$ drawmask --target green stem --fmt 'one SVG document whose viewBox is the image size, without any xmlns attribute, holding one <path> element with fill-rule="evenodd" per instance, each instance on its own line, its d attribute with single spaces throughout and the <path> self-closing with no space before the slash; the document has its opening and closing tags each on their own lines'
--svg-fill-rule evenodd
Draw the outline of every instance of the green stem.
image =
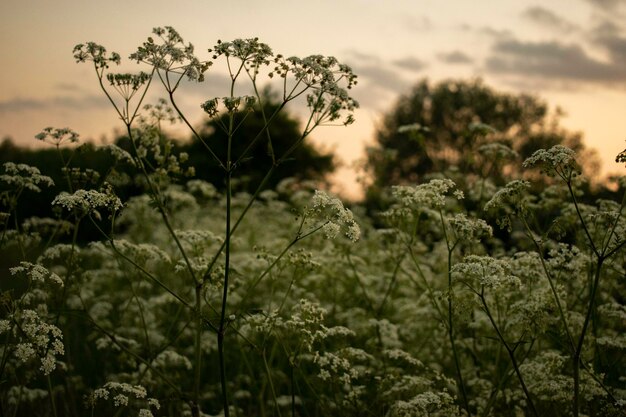
<svg viewBox="0 0 626 417">
<path fill-rule="evenodd" d="M 201 346 L 202 326 L 203 322 L 201 312 L 201 292 L 202 288 L 201 285 L 197 285 L 195 291 L 195 298 L 196 320 L 195 326 L 194 349 L 194 399 L 195 405 L 199 407 L 201 376 L 201 371 L 202 355 Z"/>
<path fill-rule="evenodd" d="M 275 389 L 271 375 L 271 373 L 267 360 L 265 349 L 263 349 L 262 355 L 265 372 L 266 372 L 268 380 L 272 394 L 272 396 L 275 408 L 279 417 L 281 417 L 280 407 L 277 400 L 277 397 Z"/>
<path fill-rule="evenodd" d="M 604 259 L 603 257 L 599 257 L 596 268 L 587 310 L 580 336 L 573 356 L 573 367 L 574 389 L 574 397 L 573 401 L 574 415 L 576 417 L 579 415 L 580 379 L 580 364 L 583 346 L 588 327 L 595 302 L 598 287 L 601 274 L 601 270 Z"/>
<path fill-rule="evenodd" d="M 223 407 L 225 417 L 229 417 L 229 406 L 225 362 L 224 344 L 228 295 L 230 272 L 231 238 L 232 184 L 232 172 L 233 168 L 231 159 L 232 143 L 232 133 L 234 120 L 234 116 L 231 112 L 229 120 L 229 131 L 227 149 L 226 172 L 226 214 L 225 237 L 224 247 L 225 255 L 223 290 L 219 325 L 217 335 L 218 353 L 219 357 L 220 375 L 221 390 Z M 235 77 L 231 85 L 231 98 L 233 95 Z"/>
<path fill-rule="evenodd" d="M 460 366 L 460 363 L 453 330 L 453 315 L 452 292 L 452 273 L 451 269 L 452 255 L 452 250 L 448 250 L 448 266 L 447 266 L 448 282 L 448 335 L 451 345 L 457 375 L 459 382 L 459 386 L 463 402 L 463 404 L 468 416 L 471 416 L 466 390 Z"/>
<path fill-rule="evenodd" d="M 499 339 L 507 351 L 516 374 L 524 392 L 527 400 L 534 415 L 538 417 L 538 414 L 529 392 L 527 388 L 522 375 L 519 368 L 515 355 L 514 349 L 511 349 L 501 333 L 491 313 L 486 301 L 484 297 L 483 289 L 479 295 L 481 302 L 488 317 L 492 326 L 496 332 Z"/>
<path fill-rule="evenodd" d="M 445 221 L 441 210 L 439 210 L 439 214 L 446 244 L 448 254 L 447 255 L 447 266 L 448 288 L 448 335 L 451 345 L 455 366 L 460 387 L 460 391 L 462 396 L 463 404 L 468 416 L 471 416 L 466 390 L 460 366 L 460 363 L 454 335 L 453 321 L 452 278 L 452 254 L 457 244 L 452 244 L 449 238 Z"/>
<path fill-rule="evenodd" d="M 47 375 L 47 384 L 50 397 L 50 400 L 53 413 L 54 417 L 58 417 L 57 411 L 56 404 L 53 391 L 52 389 L 52 385 L 50 375 Z"/>
<path fill-rule="evenodd" d="M 527 221 L 523 216 L 519 217 L 522 221 L 526 230 L 527 235 L 533 243 L 537 251 L 542 267 L 547 279 L 557 307 L 562 324 L 563 324 L 572 353 L 575 351 L 574 343 L 564 311 L 553 280 L 552 275 L 549 270 L 545 261 L 543 254 L 544 253 L 542 245 L 535 239 Z"/>
</svg>

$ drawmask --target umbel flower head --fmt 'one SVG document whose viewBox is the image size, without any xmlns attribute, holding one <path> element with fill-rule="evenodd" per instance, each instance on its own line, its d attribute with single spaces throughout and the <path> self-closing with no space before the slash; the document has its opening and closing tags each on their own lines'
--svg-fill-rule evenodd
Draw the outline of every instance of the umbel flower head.
<svg viewBox="0 0 626 417">
<path fill-rule="evenodd" d="M 262 65 L 269 65 L 274 56 L 271 48 L 267 44 L 260 42 L 258 38 L 250 38 L 248 39 L 236 39 L 230 42 L 223 42 L 219 39 L 216 45 L 207 51 L 214 53 L 213 58 L 215 60 L 221 56 L 238 58 L 246 64 L 257 69 Z"/>
<path fill-rule="evenodd" d="M 115 195 L 109 186 L 102 191 L 81 189 L 71 194 L 64 192 L 60 194 L 53 200 L 52 205 L 57 205 L 63 208 L 79 217 L 89 214 L 93 214 L 97 218 L 101 217 L 97 209 L 106 209 L 112 213 L 120 210 L 123 206 L 120 199 Z"/>
<path fill-rule="evenodd" d="M 520 280 L 511 273 L 511 264 L 506 260 L 497 259 L 487 256 L 469 255 L 461 262 L 453 266 L 452 273 L 459 279 L 475 290 L 479 287 L 485 287 L 494 289 L 504 285 L 522 286 Z"/>
<path fill-rule="evenodd" d="M 526 193 L 531 184 L 527 181 L 523 180 L 515 180 L 510 182 L 504 187 L 496 192 L 490 200 L 485 204 L 484 209 L 487 212 L 494 212 L 497 216 L 497 224 L 502 228 L 511 229 L 511 215 L 525 215 L 527 208 L 527 200 Z"/>
<path fill-rule="evenodd" d="M 344 207 L 342 202 L 338 198 L 330 196 L 323 191 L 316 190 L 312 199 L 312 207 L 305 213 L 312 218 L 323 222 L 322 230 L 323 230 L 326 238 L 332 239 L 342 232 L 351 240 L 355 242 L 360 238 L 360 229 L 353 216 L 352 212 Z"/>
<path fill-rule="evenodd" d="M 34 137 L 38 140 L 57 146 L 67 143 L 77 143 L 79 140 L 79 134 L 76 132 L 68 128 L 60 128 L 46 127 L 39 133 Z"/>
<path fill-rule="evenodd" d="M 204 74 L 212 63 L 210 62 L 202 62 L 194 55 L 194 46 L 190 43 L 185 44 L 184 40 L 174 28 L 169 26 L 153 28 L 153 33 L 157 38 L 150 37 L 140 46 L 136 52 L 130 55 L 130 59 L 139 62 L 143 62 L 149 64 L 159 70 L 168 71 L 185 75 L 191 80 L 200 82 L 204 81 Z"/>
<path fill-rule="evenodd" d="M 45 375 L 49 375 L 56 367 L 57 363 L 57 356 L 64 355 L 63 335 L 60 329 L 54 325 L 49 324 L 42 320 L 36 311 L 28 309 L 23 310 L 19 310 L 11 316 L 11 321 L 17 324 L 11 327 L 9 321 L 3 320 L 0 324 L 0 335 L 12 329 L 15 337 L 17 338 L 17 344 L 13 353 L 21 362 L 26 363 L 38 357 L 41 363 L 40 369 Z"/>
<path fill-rule="evenodd" d="M 109 73 L 106 77 L 112 87 L 126 100 L 130 100 L 144 84 L 150 80 L 151 75 L 144 72 L 139 72 L 138 74 L 122 73 Z"/>
<path fill-rule="evenodd" d="M 530 168 L 538 165 L 548 176 L 553 176 L 557 175 L 566 181 L 581 174 L 581 169 L 575 158 L 575 151 L 562 145 L 556 145 L 549 149 L 541 149 L 534 152 L 532 156 L 525 160 L 523 164 L 523 168 Z"/>
<path fill-rule="evenodd" d="M 54 184 L 53 180 L 49 177 L 41 174 L 38 168 L 23 164 L 16 164 L 12 162 L 7 162 L 3 164 L 4 174 L 0 175 L 0 183 L 5 183 L 11 188 L 19 192 L 20 190 L 27 189 L 31 191 L 37 192 L 41 191 L 40 185 L 47 186 L 53 186 Z"/>
<path fill-rule="evenodd" d="M 73 51 L 76 62 L 83 62 L 92 61 L 97 69 L 102 69 L 109 68 L 109 63 L 114 63 L 119 65 L 121 61 L 119 53 L 113 52 L 107 55 L 106 48 L 93 42 L 88 42 L 84 44 L 79 44 L 75 46 Z"/>
</svg>

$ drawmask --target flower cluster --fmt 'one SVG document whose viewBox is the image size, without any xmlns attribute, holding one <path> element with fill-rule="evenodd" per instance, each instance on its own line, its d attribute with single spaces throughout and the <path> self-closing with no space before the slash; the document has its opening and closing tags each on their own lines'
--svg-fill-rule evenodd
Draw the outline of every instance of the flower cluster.
<svg viewBox="0 0 626 417">
<path fill-rule="evenodd" d="M 13 354 L 22 362 L 25 363 L 37 357 L 40 359 L 41 364 L 40 369 L 45 375 L 49 375 L 57 366 L 57 356 L 64 355 L 63 335 L 60 329 L 54 325 L 48 324 L 33 310 L 26 309 L 18 311 L 11 315 L 11 321 L 16 325 L 11 327 L 8 320 L 3 320 L 0 324 L 0 334 L 7 332 L 13 329 L 13 336 L 18 340 Z"/>
<path fill-rule="evenodd" d="M 461 262 L 452 267 L 452 273 L 458 277 L 460 281 L 466 284 L 475 291 L 479 292 L 475 282 L 481 288 L 483 287 L 495 289 L 504 285 L 522 286 L 518 277 L 512 275 L 509 262 L 505 260 L 496 259 L 489 256 L 485 256 L 469 255 Z"/>
<path fill-rule="evenodd" d="M 53 283 L 61 287 L 64 285 L 63 280 L 55 273 L 49 271 L 43 266 L 39 264 L 33 264 L 29 262 L 20 262 L 19 266 L 10 268 L 9 270 L 12 275 L 23 273 L 27 275 L 30 279 L 30 280 L 42 283 L 49 282 Z"/>
<path fill-rule="evenodd" d="M 575 151 L 562 145 L 556 145 L 547 150 L 543 149 L 535 151 L 532 156 L 525 160 L 523 164 L 523 168 L 530 168 L 538 165 L 548 176 L 553 176 L 557 175 L 566 181 L 570 181 L 571 178 L 581 174 L 581 169 L 575 158 Z"/>
<path fill-rule="evenodd" d="M 219 112 L 219 103 L 221 102 L 228 113 L 234 113 L 239 111 L 242 104 L 244 105 L 244 109 L 251 110 L 256 101 L 255 96 L 247 96 L 226 97 L 210 99 L 201 104 L 201 108 L 211 117 L 215 117 Z"/>
<path fill-rule="evenodd" d="M 88 404 L 93 408 L 99 400 L 112 400 L 114 407 L 126 407 L 133 405 L 140 407 L 138 417 L 153 417 L 151 409 L 160 410 L 160 404 L 157 399 L 148 397 L 146 389 L 140 385 L 132 385 L 127 383 L 113 382 L 108 382 L 103 386 L 93 391 L 88 400 Z"/>
<path fill-rule="evenodd" d="M 456 187 L 455 183 L 449 179 L 433 179 L 427 183 L 414 186 L 394 186 L 392 189 L 392 194 L 396 201 L 404 207 L 416 209 L 420 207 L 426 207 L 436 209 L 442 209 L 445 205 L 448 192 L 452 190 Z M 463 198 L 463 193 L 458 190 L 453 193 L 457 199 Z"/>
<path fill-rule="evenodd" d="M 183 151 L 176 155 L 173 140 L 168 140 L 163 138 L 158 128 L 153 126 L 144 126 L 140 129 L 134 129 L 133 134 L 134 144 L 136 152 L 136 156 L 144 162 L 144 165 L 152 166 L 158 179 L 167 183 L 171 174 L 176 175 L 193 176 L 195 173 L 195 169 L 192 165 L 184 169 L 181 165 L 187 162 L 189 155 Z"/>
<path fill-rule="evenodd" d="M 394 417 L 432 416 L 456 416 L 460 414 L 452 396 L 446 392 L 438 392 L 428 391 L 418 394 L 407 401 L 397 401 L 391 410 L 389 416 Z"/>
<path fill-rule="evenodd" d="M 388 224 L 397 229 L 410 233 L 414 233 L 415 222 L 425 215 L 429 218 L 434 219 L 438 219 L 440 214 L 450 202 L 451 198 L 459 200 L 463 199 L 465 194 L 460 190 L 456 189 L 456 184 L 451 179 L 432 179 L 428 183 L 410 186 L 406 185 L 393 186 L 391 192 L 393 199 L 393 203 L 391 207 L 382 214 Z"/>
<path fill-rule="evenodd" d="M 112 87 L 119 93 L 121 97 L 128 101 L 137 93 L 142 86 L 150 80 L 151 76 L 143 71 L 137 74 L 123 73 L 109 73 L 106 77 Z"/>
<path fill-rule="evenodd" d="M 272 49 L 267 44 L 260 42 L 258 38 L 251 38 L 249 39 L 238 39 L 228 42 L 223 42 L 219 39 L 216 45 L 207 51 L 214 53 L 213 58 L 214 60 L 223 55 L 228 58 L 232 57 L 240 59 L 246 65 L 257 70 L 262 65 L 269 65 L 273 55 Z"/>
<path fill-rule="evenodd" d="M 157 69 L 177 73 L 187 76 L 189 80 L 194 80 L 200 82 L 204 81 L 204 74 L 212 63 L 208 62 L 202 62 L 195 56 L 193 44 L 189 43 L 185 44 L 183 39 L 175 29 L 169 26 L 164 27 L 158 27 L 153 29 L 153 34 L 157 36 L 160 41 L 160 43 L 150 36 L 137 51 L 130 55 L 130 59 L 140 62 L 148 63 Z"/>
<path fill-rule="evenodd" d="M 275 74 L 283 78 L 287 78 L 291 74 L 295 80 L 295 86 L 304 85 L 303 89 L 294 88 L 288 99 L 299 95 L 309 88 L 313 91 L 307 95 L 307 105 L 312 113 L 316 126 L 329 122 L 333 122 L 341 118 L 341 111 L 348 111 L 347 115 L 342 124 L 347 125 L 353 122 L 352 112 L 358 107 L 358 102 L 349 96 L 346 90 L 351 89 L 357 82 L 357 77 L 349 66 L 339 63 L 336 58 L 319 55 L 312 55 L 304 58 L 294 57 L 285 58 L 279 55 L 274 60 L 276 64 L 273 71 L 269 74 L 271 78 Z"/>
<path fill-rule="evenodd" d="M 68 128 L 60 128 L 46 127 L 39 133 L 34 137 L 38 140 L 52 144 L 56 146 L 66 143 L 77 143 L 79 140 L 79 134 L 72 130 Z"/>
<path fill-rule="evenodd" d="M 344 207 L 342 202 L 338 198 L 329 196 L 325 191 L 316 190 L 312 199 L 312 207 L 306 211 L 306 216 L 319 221 L 323 222 L 322 229 L 327 239 L 334 239 L 337 235 L 343 231 L 344 235 L 354 242 L 358 240 L 360 236 L 360 228 L 354 219 L 352 212 Z"/>
<path fill-rule="evenodd" d="M 91 213 L 99 219 L 100 215 L 97 209 L 105 209 L 113 213 L 121 209 L 123 206 L 120 199 L 115 195 L 111 189 L 107 187 L 102 191 L 81 189 L 71 194 L 64 192 L 55 197 L 51 205 L 59 206 L 75 214 L 76 216 L 81 217 Z"/>
<path fill-rule="evenodd" d="M 37 192 L 41 191 L 40 185 L 51 187 L 55 184 L 50 177 L 41 174 L 38 168 L 23 164 L 16 164 L 12 162 L 7 162 L 3 164 L 4 174 L 0 175 L 0 182 L 5 183 L 18 193 L 22 190 L 26 189 L 32 191 Z"/>
<path fill-rule="evenodd" d="M 531 184 L 527 181 L 523 180 L 514 180 L 505 185 L 502 189 L 498 190 L 484 206 L 485 212 L 495 212 L 497 215 L 497 224 L 502 228 L 506 228 L 510 231 L 512 226 L 511 217 L 513 214 L 520 215 L 525 215 L 527 208 L 527 202 L 526 193 Z"/>
<path fill-rule="evenodd" d="M 475 219 L 467 217 L 465 214 L 455 214 L 455 215 L 447 219 L 449 224 L 453 231 L 457 241 L 464 241 L 470 243 L 480 241 L 481 238 L 486 237 L 492 237 L 492 229 L 483 219 Z"/>
<path fill-rule="evenodd" d="M 306 86 L 324 88 L 337 84 L 338 81 L 346 79 L 346 88 L 350 89 L 357 84 L 356 76 L 350 67 L 344 64 L 340 64 L 335 57 L 327 57 L 320 55 L 312 55 L 304 58 L 300 58 L 294 56 L 287 58 L 278 55 L 275 60 L 276 65 L 274 69 L 274 73 L 284 78 L 290 73 L 299 81 L 303 82 Z"/>
<path fill-rule="evenodd" d="M 73 51 L 76 62 L 81 62 L 92 61 L 97 69 L 103 69 L 108 68 L 110 63 L 120 64 L 121 58 L 118 53 L 113 52 L 108 55 L 105 48 L 101 45 L 92 42 L 88 42 L 85 44 L 79 44 L 75 46 Z"/>
<path fill-rule="evenodd" d="M 159 126 L 162 121 L 167 121 L 172 124 L 181 120 L 180 117 L 164 98 L 159 98 L 156 104 L 147 104 L 142 108 L 148 112 L 148 116 L 141 116 L 141 123 L 145 125 Z"/>
<path fill-rule="evenodd" d="M 135 161 L 131 155 L 126 151 L 118 146 L 114 144 L 108 144 L 99 149 L 105 151 L 109 151 L 110 153 L 117 162 L 124 162 L 129 164 L 132 166 L 136 165 Z"/>
</svg>

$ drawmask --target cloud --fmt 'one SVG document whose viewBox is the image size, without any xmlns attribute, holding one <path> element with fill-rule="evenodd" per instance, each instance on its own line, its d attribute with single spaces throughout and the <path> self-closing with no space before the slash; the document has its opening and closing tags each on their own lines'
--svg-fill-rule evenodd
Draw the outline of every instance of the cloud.
<svg viewBox="0 0 626 417">
<path fill-rule="evenodd" d="M 350 93 L 359 103 L 362 108 L 367 108 L 380 111 L 384 109 L 390 98 L 400 93 L 404 93 L 411 88 L 411 82 L 402 77 L 401 73 L 397 68 L 409 69 L 415 71 L 422 69 L 425 64 L 413 57 L 408 57 L 394 61 L 392 67 L 383 61 L 377 56 L 355 50 L 348 50 L 343 55 L 347 56 L 346 63 L 351 66 L 358 77 L 359 83 Z"/>
<path fill-rule="evenodd" d="M 55 87 L 55 89 L 67 92 L 76 92 L 81 91 L 82 88 L 77 84 L 73 83 L 57 83 L 54 87 Z"/>
<path fill-rule="evenodd" d="M 511 38 L 513 35 L 511 31 L 507 29 L 499 29 L 487 26 L 477 27 L 471 25 L 466 23 L 461 24 L 457 27 L 462 31 L 475 33 L 486 36 L 490 38 L 500 39 L 505 38 Z"/>
<path fill-rule="evenodd" d="M 394 65 L 400 68 L 409 70 L 417 72 L 427 67 L 426 63 L 414 57 L 407 57 L 393 61 Z"/>
<path fill-rule="evenodd" d="M 522 16 L 527 19 L 538 25 L 546 28 L 564 33 L 570 33 L 577 30 L 578 26 L 557 15 L 554 12 L 539 6 L 527 8 L 523 13 Z"/>
<path fill-rule="evenodd" d="M 607 52 L 611 60 L 616 63 L 626 64 L 626 37 L 622 36 L 622 32 L 620 27 L 612 21 L 606 19 L 599 22 L 590 32 L 590 36 L 595 45 L 598 46 Z"/>
<path fill-rule="evenodd" d="M 346 51 L 345 54 L 346 55 L 350 58 L 356 61 L 365 62 L 376 63 L 380 62 L 380 58 L 374 55 L 362 52 L 357 50 L 352 49 Z"/>
<path fill-rule="evenodd" d="M 590 4 L 595 7 L 604 11 L 613 11 L 622 5 L 626 4 L 626 0 L 585 0 Z"/>
<path fill-rule="evenodd" d="M 396 71 L 390 70 L 379 65 L 357 65 L 353 67 L 355 72 L 359 77 L 359 79 L 363 79 L 367 80 L 369 84 L 389 91 L 397 93 L 406 91 L 410 87 L 411 83 L 398 74 Z"/>
<path fill-rule="evenodd" d="M 355 74 L 359 77 L 360 86 L 364 80 L 368 88 L 374 86 L 381 89 L 396 93 L 405 91 L 410 87 L 411 83 L 402 77 L 398 71 L 389 67 L 377 56 L 367 54 L 354 50 L 350 50 L 345 54 L 352 58 L 347 62 L 352 68 Z M 424 64 L 415 58 L 409 57 L 392 62 L 397 66 L 416 71 L 422 68 Z"/>
<path fill-rule="evenodd" d="M 80 110 L 89 109 L 109 108 L 110 104 L 104 96 L 86 95 L 81 97 L 59 96 L 43 99 L 38 99 L 18 97 L 0 102 L 0 113 L 60 109 Z"/>
<path fill-rule="evenodd" d="M 359 85 L 351 91 L 351 96 L 357 100 L 361 109 L 368 109 L 378 111 L 386 110 L 389 104 L 395 95 L 394 95 L 388 90 L 379 87 L 375 85 L 367 85 L 367 87 Z"/>
<path fill-rule="evenodd" d="M 463 52 L 458 50 L 457 50 L 446 53 L 442 53 L 438 55 L 439 60 L 445 63 L 450 64 L 469 64 L 473 63 L 473 59 L 469 56 Z"/>
<path fill-rule="evenodd" d="M 486 61 L 486 69 L 494 73 L 536 78 L 544 81 L 549 80 L 561 82 L 580 82 L 610 84 L 626 84 L 626 72 L 621 62 L 614 60 L 605 62 L 597 60 L 589 56 L 579 45 L 554 42 L 524 42 L 514 39 L 505 39 L 495 43 L 492 49 L 491 55 Z M 624 45 L 614 45 L 616 55 Z"/>
<path fill-rule="evenodd" d="M 408 17 L 404 17 L 405 27 L 411 31 L 418 32 L 424 32 L 429 30 L 433 28 L 433 24 L 431 20 L 426 16 L 410 16 Z"/>
</svg>

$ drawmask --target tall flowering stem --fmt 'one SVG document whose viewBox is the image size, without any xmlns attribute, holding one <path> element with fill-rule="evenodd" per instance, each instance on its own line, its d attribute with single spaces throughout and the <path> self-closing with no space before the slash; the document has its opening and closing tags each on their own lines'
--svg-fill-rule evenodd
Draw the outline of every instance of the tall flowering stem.
<svg viewBox="0 0 626 417">
<path fill-rule="evenodd" d="M 315 128 L 340 122 L 346 125 L 353 121 L 352 112 L 359 105 L 345 91 L 356 84 L 356 77 L 349 67 L 338 63 L 335 58 L 316 55 L 305 58 L 289 57 L 274 54 L 270 47 L 256 39 L 239 39 L 229 42 L 219 41 L 209 52 L 213 54 L 212 60 L 202 61 L 196 56 L 193 45 L 185 42 L 173 27 L 154 28 L 153 33 L 130 57 L 134 61 L 149 65 L 152 70 L 135 74 L 107 74 L 108 66 L 121 63 L 118 53 L 108 54 L 105 48 L 94 43 L 77 45 L 73 53 L 78 62 L 92 61 L 102 89 L 124 123 L 134 151 L 133 162 L 143 174 L 150 194 L 163 222 L 179 250 L 194 285 L 195 298 L 193 309 L 195 315 L 193 392 L 190 402 L 192 416 L 201 415 L 202 363 L 202 339 L 206 326 L 215 331 L 217 339 L 223 414 L 228 417 L 230 412 L 226 363 L 226 348 L 227 334 L 233 314 L 229 314 L 229 296 L 232 267 L 232 237 L 257 198 L 279 166 L 286 161 Z M 148 158 L 150 147 L 145 145 L 146 125 L 139 135 L 133 126 L 153 77 L 160 80 L 176 113 L 223 171 L 226 188 L 225 227 L 225 238 L 210 259 L 204 273 L 195 270 L 172 225 L 160 187 L 162 182 L 159 175 L 167 176 L 179 170 L 178 163 L 170 167 L 161 156 L 155 156 L 158 166 L 152 166 L 152 160 Z M 220 158 L 210 145 L 204 141 L 177 104 L 175 94 L 183 81 L 204 82 L 204 73 L 219 60 L 225 63 L 230 80 L 227 96 L 208 99 L 199 107 L 226 132 L 228 140 L 225 159 Z M 239 166 L 247 157 L 257 143 L 266 139 L 273 164 L 241 213 L 233 218 L 233 181 Z M 279 156 L 273 146 L 269 127 L 286 105 L 300 97 L 306 98 L 309 115 L 300 137 Z M 286 254 L 298 241 L 315 232 L 340 230 L 343 226 L 336 226 L 339 220 L 347 227 L 346 235 L 355 241 L 358 237 L 358 227 L 348 212 L 340 212 L 336 217 L 329 218 L 307 231 L 299 230 L 298 235 L 286 248 L 281 256 Z M 211 275 L 219 259 L 224 259 L 220 308 L 216 309 L 206 302 L 218 315 L 212 323 L 201 313 L 205 305 L 203 294 L 212 280 Z M 233 155 L 233 143 L 242 120 L 257 108 L 261 109 L 264 125 L 253 138 L 243 138 L 247 144 L 241 153 Z M 282 101 L 272 114 L 266 114 L 258 86 L 258 77 L 263 74 L 278 79 L 282 85 Z M 236 96 L 235 91 L 243 78 L 251 83 L 254 96 Z M 105 86 L 104 80 L 108 81 L 111 89 L 121 97 L 120 105 Z M 192 305 L 180 298 L 186 308 Z M 264 277 L 264 272 L 253 285 Z M 156 282 L 156 277 L 148 276 Z"/>
<path fill-rule="evenodd" d="M 621 219 L 624 205 L 626 201 L 626 194 L 624 197 L 617 213 L 609 216 L 609 226 L 603 235 L 601 240 L 598 244 L 593 236 L 588 223 L 583 214 L 574 189 L 576 179 L 581 173 L 581 169 L 576 160 L 574 151 L 561 145 L 557 145 L 547 150 L 538 150 L 524 162 L 524 167 L 529 168 L 537 166 L 550 177 L 557 177 L 565 183 L 575 209 L 576 215 L 584 232 L 589 248 L 595 258 L 592 279 L 590 285 L 588 300 L 581 331 L 576 341 L 572 336 L 563 315 L 556 291 L 554 291 L 559 308 L 572 348 L 572 362 L 574 389 L 573 398 L 573 415 L 578 417 L 580 413 L 580 369 L 582 362 L 582 356 L 584 344 L 595 306 L 604 262 L 620 250 L 626 243 L 626 239 L 620 236 L 616 236 L 616 232 Z"/>
</svg>

